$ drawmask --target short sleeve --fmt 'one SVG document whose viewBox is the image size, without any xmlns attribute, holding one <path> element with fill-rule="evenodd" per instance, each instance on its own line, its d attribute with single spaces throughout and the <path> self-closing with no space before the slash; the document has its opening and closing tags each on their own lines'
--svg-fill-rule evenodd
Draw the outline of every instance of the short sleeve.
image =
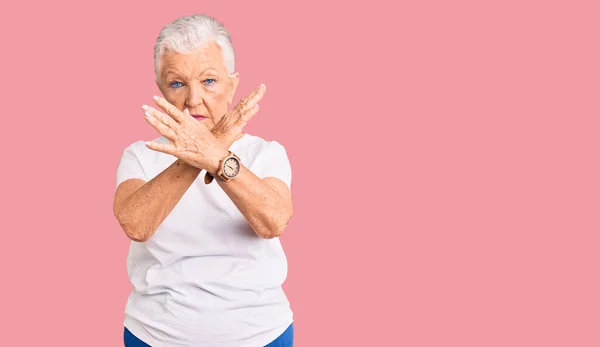
<svg viewBox="0 0 600 347">
<path fill-rule="evenodd" d="M 260 178 L 273 177 L 281 180 L 291 189 L 292 173 L 290 161 L 285 147 L 276 141 L 269 142 L 268 150 L 264 158 L 264 164 L 261 171 Z"/>
<path fill-rule="evenodd" d="M 135 143 L 125 149 L 121 158 L 117 171 L 117 186 L 126 180 L 136 178 L 146 180 L 146 176 L 142 166 L 137 155 L 135 148 Z"/>
</svg>

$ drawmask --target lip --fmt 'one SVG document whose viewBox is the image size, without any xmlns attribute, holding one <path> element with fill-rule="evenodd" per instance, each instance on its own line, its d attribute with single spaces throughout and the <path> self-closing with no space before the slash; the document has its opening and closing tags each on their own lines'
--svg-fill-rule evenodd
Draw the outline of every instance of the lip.
<svg viewBox="0 0 600 347">
<path fill-rule="evenodd" d="M 205 116 L 200 115 L 196 114 L 192 114 L 191 116 L 196 119 L 198 120 L 202 120 L 206 118 Z"/>
</svg>

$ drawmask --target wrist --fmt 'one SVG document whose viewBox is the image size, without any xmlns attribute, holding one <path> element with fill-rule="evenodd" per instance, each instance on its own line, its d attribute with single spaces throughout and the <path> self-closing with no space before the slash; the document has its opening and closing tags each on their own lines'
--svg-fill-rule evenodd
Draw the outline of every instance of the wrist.
<svg viewBox="0 0 600 347">
<path fill-rule="evenodd" d="M 211 167 L 207 168 L 207 172 L 211 174 L 214 178 L 216 175 L 220 168 L 221 160 L 226 157 L 229 153 L 227 149 L 220 147 L 214 151 L 210 162 L 210 166 Z"/>
<path fill-rule="evenodd" d="M 210 130 L 212 134 L 217 140 L 218 143 L 222 146 L 226 148 L 230 147 L 227 143 L 226 135 L 222 128 L 215 125 Z"/>
<path fill-rule="evenodd" d="M 175 163 L 181 173 L 188 173 L 186 172 L 193 173 L 199 172 L 202 171 L 195 166 L 194 166 L 181 159 L 177 159 Z"/>
</svg>

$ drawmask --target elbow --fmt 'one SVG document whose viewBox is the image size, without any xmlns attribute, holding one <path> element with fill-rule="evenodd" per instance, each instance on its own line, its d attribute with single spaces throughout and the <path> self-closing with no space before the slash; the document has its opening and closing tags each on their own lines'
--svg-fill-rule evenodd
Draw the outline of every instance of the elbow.
<svg viewBox="0 0 600 347">
<path fill-rule="evenodd" d="M 261 238 L 268 239 L 272 239 L 281 236 L 284 232 L 288 226 L 292 216 L 291 210 L 289 212 L 277 219 L 272 221 L 269 225 L 263 228 L 258 234 Z"/>
<path fill-rule="evenodd" d="M 122 230 L 129 239 L 136 242 L 145 242 L 149 240 L 152 233 L 139 223 L 131 219 L 117 213 L 115 213 L 115 217 L 116 217 Z"/>
<path fill-rule="evenodd" d="M 119 222 L 120 225 L 126 236 L 131 240 L 137 242 L 146 242 L 149 238 L 150 234 L 146 232 L 141 228 L 138 226 L 130 224 L 132 223 L 127 223 Z"/>
<path fill-rule="evenodd" d="M 276 238 L 282 235 L 285 228 L 286 227 L 280 228 L 265 228 L 256 232 L 256 234 L 260 237 L 264 239 L 271 239 Z"/>
<path fill-rule="evenodd" d="M 138 229 L 133 228 L 127 229 L 123 228 L 124 231 L 126 235 L 129 239 L 133 241 L 142 243 L 148 241 L 150 238 L 150 233 L 142 231 Z"/>
<path fill-rule="evenodd" d="M 270 231 L 266 236 L 265 238 L 268 239 L 272 239 L 278 237 L 280 237 L 283 233 L 287 226 L 288 225 L 284 225 Z"/>
</svg>

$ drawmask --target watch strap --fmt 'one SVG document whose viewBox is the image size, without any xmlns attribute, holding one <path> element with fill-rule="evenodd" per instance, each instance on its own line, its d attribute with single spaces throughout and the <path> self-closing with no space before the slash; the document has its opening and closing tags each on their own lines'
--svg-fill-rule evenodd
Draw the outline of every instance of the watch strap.
<svg viewBox="0 0 600 347">
<path fill-rule="evenodd" d="M 223 172 L 223 166 L 225 162 L 228 158 L 235 157 L 240 165 L 241 163 L 241 159 L 231 151 L 227 151 L 229 152 L 225 157 L 220 160 L 219 164 L 219 168 L 217 172 L 217 176 L 220 176 L 223 180 L 227 181 L 231 179 L 232 178 L 227 177 Z M 204 181 L 206 185 L 210 184 L 214 180 L 214 176 L 207 172 L 206 173 L 204 177 Z"/>
<path fill-rule="evenodd" d="M 214 179 L 214 177 L 209 173 L 207 171 L 204 177 L 204 181 L 206 185 L 210 184 Z"/>
</svg>

